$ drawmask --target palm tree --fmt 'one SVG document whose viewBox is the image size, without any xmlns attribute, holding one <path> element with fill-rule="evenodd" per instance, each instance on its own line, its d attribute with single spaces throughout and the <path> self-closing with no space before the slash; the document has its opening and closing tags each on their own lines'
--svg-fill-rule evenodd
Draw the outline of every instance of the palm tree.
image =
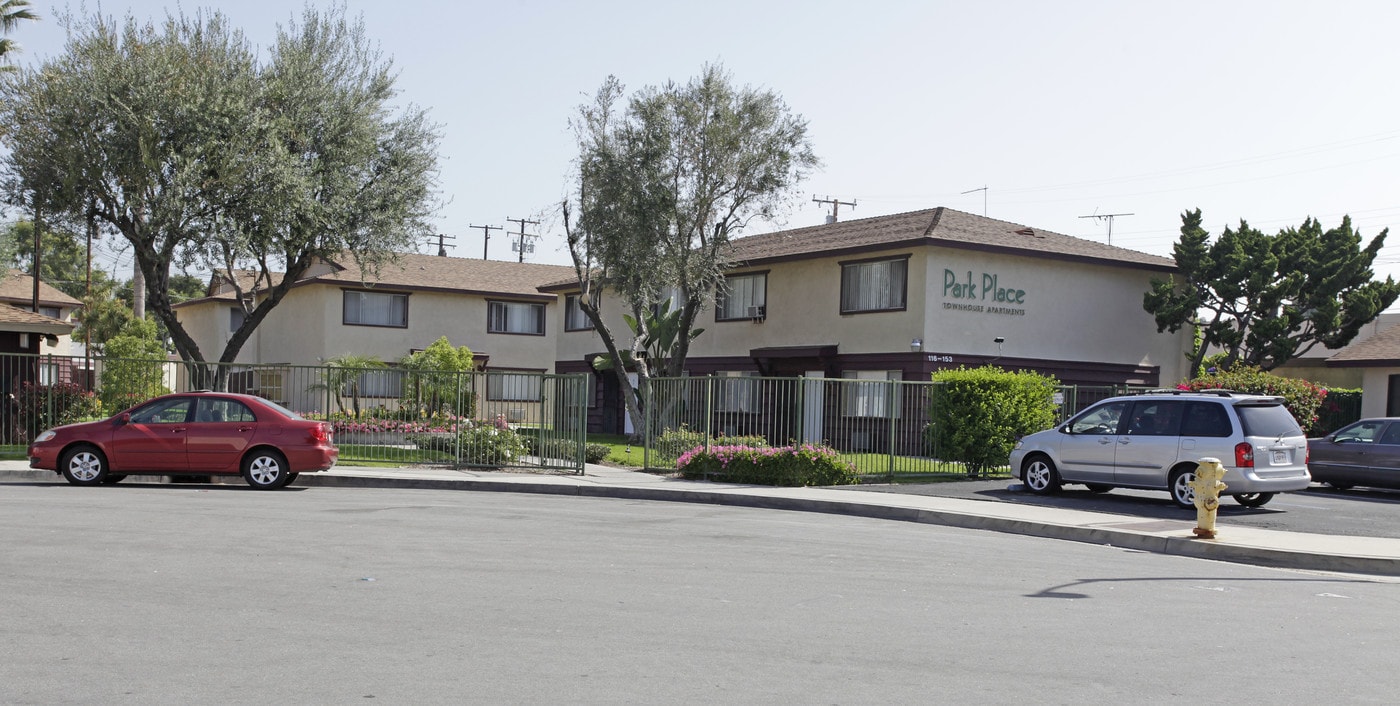
<svg viewBox="0 0 1400 706">
<path fill-rule="evenodd" d="M 22 20 L 37 20 L 38 16 L 28 9 L 30 4 L 29 0 L 2 0 L 0 4 L 0 33 L 7 34 Z M 10 53 L 18 51 L 19 45 L 7 37 L 0 37 L 0 61 L 5 61 Z M 14 67 L 7 64 L 0 64 L 0 72 L 15 71 Z"/>
<path fill-rule="evenodd" d="M 345 413 L 343 397 L 347 396 L 351 398 L 354 418 L 360 418 L 360 381 L 363 374 L 371 370 L 387 368 L 386 364 L 374 356 L 347 354 L 332 358 L 326 361 L 326 367 L 322 372 L 322 381 L 310 386 L 310 389 L 326 390 L 331 393 L 340 412 Z"/>
</svg>

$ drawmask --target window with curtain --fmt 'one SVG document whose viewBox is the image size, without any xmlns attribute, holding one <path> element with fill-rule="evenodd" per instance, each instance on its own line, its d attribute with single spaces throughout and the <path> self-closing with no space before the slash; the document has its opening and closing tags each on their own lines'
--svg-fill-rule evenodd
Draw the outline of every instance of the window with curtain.
<svg viewBox="0 0 1400 706">
<path fill-rule="evenodd" d="M 726 276 L 725 285 L 718 294 L 716 305 L 716 320 L 750 319 L 758 315 L 766 315 L 766 273 Z M 765 314 L 756 314 L 754 310 L 763 311 Z"/>
<path fill-rule="evenodd" d="M 358 386 L 359 394 L 363 397 L 394 398 L 401 397 L 404 373 L 399 370 L 385 369 L 383 370 L 367 370 L 361 373 L 358 378 Z"/>
<path fill-rule="evenodd" d="M 541 401 L 541 386 L 542 376 L 534 373 L 487 372 L 487 392 L 488 400 L 495 401 L 527 401 L 536 402 Z"/>
<path fill-rule="evenodd" d="M 906 308 L 906 287 L 908 259 L 900 259 L 843 263 L 842 268 L 841 291 L 841 313 L 898 310 Z"/>
<path fill-rule="evenodd" d="M 663 287 L 660 292 L 660 296 L 651 308 L 653 315 L 659 317 L 664 308 L 670 312 L 674 312 L 682 308 L 683 300 L 681 290 L 677 287 L 673 286 Z M 665 308 L 668 303 L 670 308 Z"/>
<path fill-rule="evenodd" d="M 857 417 L 900 417 L 901 400 L 899 386 L 890 382 L 902 379 L 902 373 L 898 371 L 850 371 L 843 373 L 842 377 L 853 382 L 843 383 L 844 393 L 844 412 L 846 416 Z"/>
<path fill-rule="evenodd" d="M 565 299 L 565 331 L 592 330 L 594 327 L 592 322 L 586 315 L 579 305 L 579 295 L 567 295 Z"/>
<path fill-rule="evenodd" d="M 343 296 L 344 301 L 343 312 L 343 324 L 350 325 L 381 326 L 407 328 L 408 295 L 392 293 L 359 291 L 344 291 Z"/>
<path fill-rule="evenodd" d="M 544 335 L 544 317 L 545 305 L 538 303 L 491 301 L 489 305 L 488 324 L 488 333 Z"/>
<path fill-rule="evenodd" d="M 721 379 L 715 381 L 716 386 L 714 401 L 716 412 L 738 412 L 751 413 L 757 411 L 759 381 L 753 372 L 728 371 L 715 374 Z"/>
</svg>

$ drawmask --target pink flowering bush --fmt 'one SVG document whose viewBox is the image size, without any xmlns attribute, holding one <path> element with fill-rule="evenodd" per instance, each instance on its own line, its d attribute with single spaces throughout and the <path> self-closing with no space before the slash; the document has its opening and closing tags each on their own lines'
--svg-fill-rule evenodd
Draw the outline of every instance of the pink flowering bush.
<svg viewBox="0 0 1400 706">
<path fill-rule="evenodd" d="M 793 487 L 858 484 L 859 476 L 853 464 L 842 460 L 834 449 L 824 446 L 805 444 L 783 447 L 759 447 L 740 445 L 712 446 L 707 450 L 701 445 L 682 453 L 677 462 L 677 467 L 683 477 L 691 479 L 714 479 L 737 483 Z"/>
</svg>

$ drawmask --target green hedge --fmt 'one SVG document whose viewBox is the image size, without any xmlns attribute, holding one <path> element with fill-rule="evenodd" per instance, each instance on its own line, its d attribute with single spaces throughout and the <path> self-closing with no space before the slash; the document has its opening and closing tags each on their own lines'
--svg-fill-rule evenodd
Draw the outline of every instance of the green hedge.
<svg viewBox="0 0 1400 706">
<path fill-rule="evenodd" d="M 934 387 L 930 399 L 930 423 L 925 430 L 925 437 L 941 460 L 964 463 L 970 475 L 978 475 L 1007 464 L 1016 440 L 1024 435 L 1052 427 L 1055 421 L 1054 394 L 1059 384 L 1054 378 L 1026 371 L 1010 372 L 990 365 L 975 369 L 942 370 L 933 374 Z"/>
<path fill-rule="evenodd" d="M 847 485 L 859 483 L 859 477 L 854 465 L 841 460 L 836 451 L 828 447 L 811 445 L 792 447 L 759 447 L 735 445 L 718 445 L 706 449 L 701 445 L 682 454 L 676 464 L 682 477 L 690 479 L 708 479 L 734 483 L 791 487 L 812 486 Z"/>
</svg>

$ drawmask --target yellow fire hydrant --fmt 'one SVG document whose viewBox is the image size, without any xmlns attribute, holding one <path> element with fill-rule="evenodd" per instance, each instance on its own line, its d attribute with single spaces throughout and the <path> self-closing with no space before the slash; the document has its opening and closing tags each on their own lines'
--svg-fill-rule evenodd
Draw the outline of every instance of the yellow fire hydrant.
<svg viewBox="0 0 1400 706">
<path fill-rule="evenodd" d="M 1226 472 L 1219 460 L 1214 458 L 1202 458 L 1199 462 L 1191 486 L 1194 492 L 1194 504 L 1197 509 L 1198 526 L 1192 530 L 1196 537 L 1212 539 L 1216 537 L 1215 525 L 1217 512 L 1220 502 L 1220 493 L 1229 486 L 1221 481 Z"/>
</svg>

